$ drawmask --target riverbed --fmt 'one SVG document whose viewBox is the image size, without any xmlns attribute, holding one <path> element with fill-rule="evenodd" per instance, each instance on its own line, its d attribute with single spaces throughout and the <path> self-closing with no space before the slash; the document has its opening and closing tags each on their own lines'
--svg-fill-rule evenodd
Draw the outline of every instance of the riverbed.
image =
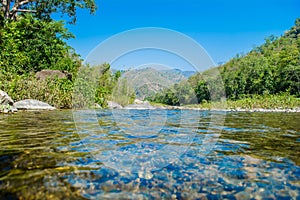
<svg viewBox="0 0 300 200">
<path fill-rule="evenodd" d="M 158 110 L 89 110 L 83 111 L 61 110 L 45 112 L 32 111 L 0 116 L 0 199 L 187 199 L 300 199 L 300 113 L 268 112 L 235 112 L 184 110 Z"/>
</svg>

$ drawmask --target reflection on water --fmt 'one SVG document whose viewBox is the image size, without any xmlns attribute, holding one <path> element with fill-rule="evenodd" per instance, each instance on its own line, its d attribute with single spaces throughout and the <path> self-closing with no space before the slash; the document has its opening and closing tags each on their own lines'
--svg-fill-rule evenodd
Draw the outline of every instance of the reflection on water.
<svg viewBox="0 0 300 200">
<path fill-rule="evenodd" d="M 0 199 L 150 199 L 206 199 L 300 199 L 300 134 L 299 113 L 232 113 L 200 111 L 158 110 L 154 111 L 136 110 L 127 110 L 111 111 L 106 110 L 93 113 L 83 112 L 81 117 L 74 115 L 77 123 L 74 123 L 72 111 L 34 112 L 19 113 L 12 115 L 0 115 Z M 220 120 L 219 116 L 226 117 L 224 123 Z"/>
</svg>

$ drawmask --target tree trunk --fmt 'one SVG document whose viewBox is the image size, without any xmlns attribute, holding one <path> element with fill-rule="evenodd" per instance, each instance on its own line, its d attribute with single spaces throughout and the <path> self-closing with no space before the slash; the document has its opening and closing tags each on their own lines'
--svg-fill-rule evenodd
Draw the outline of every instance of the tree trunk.
<svg viewBox="0 0 300 200">
<path fill-rule="evenodd" d="M 12 0 L 2 0 L 1 3 L 4 16 L 4 19 L 16 19 L 17 14 L 20 12 L 28 12 L 33 13 L 37 12 L 36 10 L 26 9 L 21 9 L 22 6 L 34 1 L 35 0 L 15 0 L 13 5 L 11 4 Z"/>
<path fill-rule="evenodd" d="M 11 0 L 2 0 L 2 4 L 3 8 L 2 7 L 4 15 L 4 19 L 8 19 L 9 18 L 10 6 Z"/>
</svg>

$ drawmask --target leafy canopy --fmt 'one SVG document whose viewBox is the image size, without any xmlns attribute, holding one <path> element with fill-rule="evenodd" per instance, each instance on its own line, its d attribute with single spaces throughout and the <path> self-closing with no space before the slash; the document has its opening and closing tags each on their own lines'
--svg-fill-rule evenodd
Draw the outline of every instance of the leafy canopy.
<svg viewBox="0 0 300 200">
<path fill-rule="evenodd" d="M 76 23 L 76 16 L 77 12 L 77 8 L 88 9 L 92 15 L 96 10 L 96 4 L 94 0 L 0 0 L 1 13 L 4 19 L 16 19 L 19 13 L 31 13 L 36 17 L 40 19 L 51 19 L 51 14 L 55 13 L 59 13 L 63 15 L 67 15 L 70 19 L 70 23 Z"/>
<path fill-rule="evenodd" d="M 295 25 L 280 38 L 272 36 L 268 37 L 263 45 L 255 48 L 247 54 L 242 56 L 239 55 L 223 65 L 218 67 L 222 77 L 227 98 L 234 100 L 244 99 L 248 97 L 262 95 L 274 95 L 283 93 L 300 97 L 300 18 L 295 20 Z M 189 78 L 190 87 L 193 89 L 199 103 L 201 103 L 212 100 L 211 95 L 212 92 L 222 92 L 217 80 L 211 79 L 203 79 L 202 76 L 209 73 L 209 70 Z M 163 91 L 150 99 L 151 100 L 159 103 L 163 103 L 171 105 L 186 104 L 191 103 L 185 99 L 192 99 L 191 93 L 184 93 L 185 97 L 180 92 L 187 84 L 178 84 L 180 85 L 175 85 L 171 88 Z M 182 101 L 178 100 L 184 97 Z"/>
</svg>

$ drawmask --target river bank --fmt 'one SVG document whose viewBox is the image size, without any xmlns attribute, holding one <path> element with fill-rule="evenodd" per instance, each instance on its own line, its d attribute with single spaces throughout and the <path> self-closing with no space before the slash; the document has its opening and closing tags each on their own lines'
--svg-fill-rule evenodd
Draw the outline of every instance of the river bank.
<svg viewBox="0 0 300 200">
<path fill-rule="evenodd" d="M 159 103 L 144 101 L 136 99 L 133 104 L 122 106 L 116 102 L 110 101 L 107 102 L 109 109 L 117 109 L 150 110 L 157 109 L 180 110 L 193 110 L 206 111 L 208 110 L 213 111 L 236 112 L 295 112 L 300 113 L 300 99 L 290 95 L 286 94 L 279 94 L 281 95 L 276 95 L 254 96 L 234 101 L 235 100 L 227 100 L 215 102 L 208 102 L 206 101 L 199 104 L 188 105 L 174 106 Z M 17 102 L 14 102 L 5 92 L 0 90 L 0 113 L 3 112 L 4 113 L 15 112 L 19 110 L 52 110 L 57 108 L 45 103 L 35 100 L 31 100 L 29 99 Z M 102 107 L 96 103 L 94 104 L 98 106 L 92 107 L 95 109 L 99 108 L 102 109 Z"/>
<path fill-rule="evenodd" d="M 290 95 L 286 94 L 281 94 L 277 95 L 266 95 L 262 96 L 258 95 L 238 100 L 232 100 L 228 99 L 221 102 L 220 101 L 216 102 L 208 102 L 206 101 L 199 104 L 185 105 L 177 106 L 173 106 L 157 103 L 151 102 L 151 105 L 158 108 L 167 109 L 179 109 L 202 110 L 212 110 L 216 111 L 239 112 L 300 112 L 300 99 Z"/>
<path fill-rule="evenodd" d="M 289 112 L 300 113 L 300 107 L 293 108 L 289 109 L 284 109 L 278 108 L 270 109 L 258 108 L 252 109 L 236 108 L 230 109 L 212 108 L 199 108 L 195 107 L 177 106 L 167 106 L 165 107 L 159 107 L 157 108 L 170 109 L 187 110 L 191 110 L 208 111 L 216 111 L 233 112 Z"/>
<path fill-rule="evenodd" d="M 285 108 L 287 109 L 281 108 L 274 108 L 270 109 L 262 108 L 252 108 L 254 109 L 238 108 L 240 107 L 227 109 L 225 108 L 212 108 L 214 107 L 209 108 L 197 107 L 197 105 L 179 106 L 171 106 L 165 105 L 161 105 L 159 106 L 155 106 L 154 105 L 155 109 L 159 109 L 178 110 L 190 110 L 209 111 L 215 111 L 234 112 L 290 112 L 300 113 L 300 107 L 290 108 Z"/>
</svg>

